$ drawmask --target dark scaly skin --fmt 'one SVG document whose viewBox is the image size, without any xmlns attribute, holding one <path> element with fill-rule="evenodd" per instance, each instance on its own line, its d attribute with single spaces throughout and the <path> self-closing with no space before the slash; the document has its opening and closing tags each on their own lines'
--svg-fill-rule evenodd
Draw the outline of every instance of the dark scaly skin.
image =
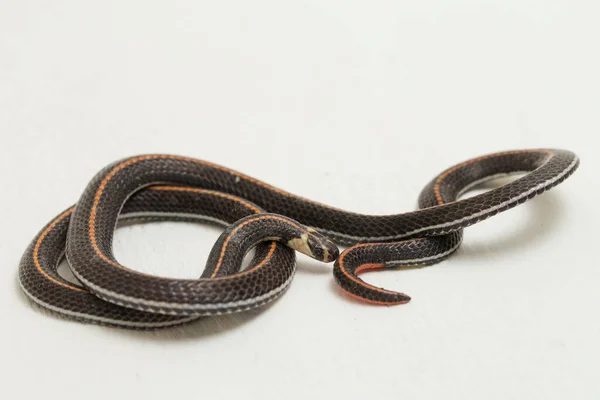
<svg viewBox="0 0 600 400">
<path fill-rule="evenodd" d="M 351 296 L 372 304 L 389 305 L 403 304 L 409 301 L 410 297 L 405 294 L 376 287 L 365 282 L 357 275 L 362 271 L 375 270 L 392 267 L 411 266 L 423 266 L 435 264 L 449 257 L 458 247 L 463 239 L 461 230 L 449 234 L 424 238 L 410 239 L 402 242 L 380 243 L 366 243 L 356 245 L 346 250 L 334 264 L 334 277 L 344 292 Z"/>
<path fill-rule="evenodd" d="M 218 278 L 206 285 L 204 281 L 166 279 L 136 273 L 119 265 L 112 254 L 113 231 L 121 208 L 132 194 L 152 184 L 165 183 L 210 189 L 236 196 L 256 204 L 269 212 L 283 214 L 317 230 L 340 244 L 392 242 L 370 246 L 363 244 L 347 250 L 336 263 L 334 274 L 339 284 L 348 293 L 379 304 L 393 304 L 408 301 L 408 296 L 372 287 L 356 277 L 356 273 L 366 269 L 408 263 L 420 265 L 439 261 L 449 255 L 460 243 L 461 229 L 521 203 L 566 179 L 578 166 L 578 158 L 569 151 L 540 149 L 500 153 L 478 158 L 458 165 L 437 176 L 422 192 L 419 203 L 422 210 L 397 215 L 371 216 L 343 211 L 290 194 L 232 170 L 202 161 L 178 156 L 154 155 L 135 157 L 112 164 L 100 172 L 88 186 L 78 203 L 69 226 L 67 254 L 74 274 L 94 293 L 113 302 L 140 310 L 189 316 L 235 311 L 260 305 L 270 300 L 274 285 L 282 283 L 270 274 L 262 275 L 266 268 L 257 268 L 260 279 L 237 273 L 226 277 L 237 281 L 237 289 L 226 288 Z M 460 191 L 474 182 L 492 175 L 512 173 L 517 171 L 533 171 L 524 177 L 502 187 L 465 200 L 454 202 Z M 185 308 L 214 304 L 225 301 L 242 302 L 242 306 L 227 305 L 203 310 Z M 161 208 L 168 213 L 182 204 L 162 203 Z M 257 228 L 265 238 L 271 237 L 266 225 L 256 224 Z M 316 235 L 305 227 L 297 226 L 301 234 Z M 221 199 L 215 199 L 214 210 L 222 209 Z M 325 238 L 319 237 L 312 241 L 323 243 Z M 282 271 L 273 269 L 275 276 Z M 223 269 L 227 274 L 234 271 Z"/>
<path fill-rule="evenodd" d="M 411 299 L 406 294 L 387 290 L 370 285 L 358 277 L 358 273 L 368 270 L 375 270 L 390 267 L 413 266 L 427 266 L 444 260 L 457 250 L 462 240 L 462 228 L 490 217 L 524 202 L 559 184 L 574 172 L 579 162 L 574 154 L 558 150 L 536 150 L 527 152 L 509 152 L 477 158 L 450 168 L 433 179 L 423 190 L 419 198 L 419 206 L 424 217 L 434 218 L 444 211 L 455 214 L 457 218 L 484 210 L 494 203 L 500 205 L 515 197 L 515 193 L 526 193 L 536 187 L 541 187 L 522 198 L 479 217 L 443 228 L 430 229 L 414 234 L 404 235 L 406 239 L 401 242 L 361 244 L 348 248 L 335 263 L 334 274 L 336 280 L 347 294 L 373 304 L 389 305 L 406 303 Z M 465 200 L 457 201 L 458 197 L 476 183 L 499 176 L 517 173 L 529 173 L 524 177 L 499 188 Z M 558 178 L 554 181 L 541 185 L 553 177 Z M 432 235 L 425 237 L 418 237 L 422 235 Z"/>
<path fill-rule="evenodd" d="M 19 270 L 19 280 L 24 291 L 37 304 L 62 316 L 84 322 L 135 329 L 153 329 L 178 325 L 193 320 L 195 316 L 174 316 L 142 311 L 117 305 L 103 300 L 83 287 L 67 281 L 58 274 L 57 269 L 65 251 L 67 231 L 73 211 L 71 207 L 41 230 L 23 255 Z M 244 222 L 244 217 L 262 216 L 262 210 L 255 205 L 233 196 L 226 196 L 217 192 L 179 187 L 157 186 L 139 191 L 127 201 L 121 213 L 121 219 L 170 220 L 194 220 L 197 214 L 232 224 L 226 233 L 237 227 L 236 221 Z M 295 269 L 295 256 L 292 250 L 279 242 L 265 241 L 258 237 L 252 246 L 240 244 L 245 238 L 235 234 L 232 238 L 236 245 L 230 248 L 220 270 L 215 271 L 216 261 L 214 256 L 209 257 L 203 275 L 218 279 L 240 271 L 244 255 L 253 246 L 256 250 L 248 271 L 261 264 L 265 271 L 277 272 L 274 276 L 285 282 L 293 276 Z M 222 234 L 210 255 L 219 253 L 224 239 Z M 294 232 L 288 229 L 285 233 L 285 241 L 294 238 Z M 287 286 L 281 292 L 265 300 L 263 304 L 274 299 L 283 293 Z M 237 295 L 231 290 L 222 292 L 223 297 Z M 336 248 L 329 248 L 333 257 L 337 257 Z"/>
</svg>

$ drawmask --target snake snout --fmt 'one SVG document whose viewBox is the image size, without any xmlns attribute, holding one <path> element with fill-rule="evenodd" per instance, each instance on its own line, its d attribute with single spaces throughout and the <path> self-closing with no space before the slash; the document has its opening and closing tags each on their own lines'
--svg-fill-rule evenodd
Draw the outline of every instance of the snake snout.
<svg viewBox="0 0 600 400">
<path fill-rule="evenodd" d="M 317 260 L 327 263 L 336 260 L 339 255 L 339 250 L 335 243 L 321 234 L 311 229 L 310 230 L 293 239 L 288 242 L 288 246 Z"/>
<path fill-rule="evenodd" d="M 313 254 L 315 259 L 327 263 L 335 261 L 339 255 L 339 250 L 335 243 L 334 243 L 329 239 L 317 233 L 311 240 L 309 237 L 309 245 Z"/>
</svg>

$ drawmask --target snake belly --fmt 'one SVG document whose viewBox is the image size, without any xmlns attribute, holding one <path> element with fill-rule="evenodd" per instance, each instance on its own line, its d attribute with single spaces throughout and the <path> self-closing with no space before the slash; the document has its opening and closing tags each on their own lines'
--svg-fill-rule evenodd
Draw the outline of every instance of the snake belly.
<svg viewBox="0 0 600 400">
<path fill-rule="evenodd" d="M 341 210 L 297 196 L 230 169 L 201 160 L 181 156 L 157 154 L 132 157 L 109 165 L 94 177 L 75 206 L 55 218 L 38 234 L 24 254 L 20 265 L 19 280 L 24 292 L 38 305 L 69 318 L 108 325 L 141 329 L 164 327 L 184 323 L 200 316 L 234 312 L 258 307 L 279 297 L 289 286 L 295 270 L 294 249 L 326 263 L 334 260 L 334 278 L 347 295 L 375 304 L 389 305 L 406 303 L 408 295 L 372 286 L 358 277 L 362 271 L 409 265 L 429 265 L 445 259 L 459 247 L 462 239 L 462 229 L 522 203 L 562 182 L 576 170 L 580 159 L 571 151 L 552 149 L 534 149 L 496 153 L 465 161 L 442 172 L 424 188 L 419 198 L 419 210 L 395 215 L 366 215 Z M 228 226 L 213 248 L 202 276 L 198 279 L 171 279 L 136 272 L 120 264 L 112 253 L 113 236 L 118 220 L 127 218 L 206 220 Z M 525 175 L 507 184 L 474 197 L 458 200 L 468 189 L 486 180 L 516 173 Z M 66 281 L 56 271 L 65 253 L 71 270 L 82 286 Z M 257 250 L 249 266 L 242 271 L 242 258 L 252 247 Z M 336 245 L 350 246 L 338 257 Z"/>
</svg>

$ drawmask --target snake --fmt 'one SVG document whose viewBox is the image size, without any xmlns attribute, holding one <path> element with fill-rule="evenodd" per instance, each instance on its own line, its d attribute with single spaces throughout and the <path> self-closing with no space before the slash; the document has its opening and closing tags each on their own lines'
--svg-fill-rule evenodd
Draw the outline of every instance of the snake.
<svg viewBox="0 0 600 400">
<path fill-rule="evenodd" d="M 84 322 L 131 329 L 154 329 L 179 325 L 202 317 L 250 310 L 272 302 L 289 288 L 296 270 L 296 251 L 326 263 L 333 262 L 333 277 L 344 294 L 368 303 L 387 306 L 408 303 L 409 295 L 368 284 L 359 276 L 362 272 L 398 267 L 431 265 L 447 258 L 458 249 L 462 241 L 464 228 L 519 205 L 561 183 L 577 169 L 580 160 L 573 152 L 560 149 L 524 149 L 488 154 L 456 164 L 434 177 L 420 193 L 417 210 L 397 214 L 369 215 L 346 211 L 298 196 L 236 171 L 207 161 L 178 155 L 150 154 L 131 157 L 109 164 L 94 176 L 75 205 L 62 212 L 41 229 L 24 252 L 19 265 L 18 280 L 23 291 L 35 305 L 66 318 Z M 113 239 L 117 226 L 127 220 L 140 221 L 158 220 L 199 221 L 220 225 L 225 228 L 212 248 L 201 276 L 194 279 L 175 279 L 142 273 L 122 265 L 113 255 Z M 519 175 L 502 186 L 468 197 L 462 196 L 485 181 L 512 175 Z M 64 258 L 77 281 L 65 279 L 57 270 Z M 250 263 L 243 261 L 253 251 Z"/>
</svg>

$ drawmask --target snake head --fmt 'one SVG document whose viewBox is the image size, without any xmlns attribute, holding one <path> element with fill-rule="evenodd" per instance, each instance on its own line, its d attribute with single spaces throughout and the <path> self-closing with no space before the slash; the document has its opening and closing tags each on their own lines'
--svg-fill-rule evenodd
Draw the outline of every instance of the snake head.
<svg viewBox="0 0 600 400">
<path fill-rule="evenodd" d="M 307 228 L 307 230 L 298 236 L 291 239 L 286 244 L 291 248 L 319 261 L 328 263 L 336 260 L 339 255 L 339 250 L 335 243 L 323 235 L 311 228 Z"/>
</svg>

